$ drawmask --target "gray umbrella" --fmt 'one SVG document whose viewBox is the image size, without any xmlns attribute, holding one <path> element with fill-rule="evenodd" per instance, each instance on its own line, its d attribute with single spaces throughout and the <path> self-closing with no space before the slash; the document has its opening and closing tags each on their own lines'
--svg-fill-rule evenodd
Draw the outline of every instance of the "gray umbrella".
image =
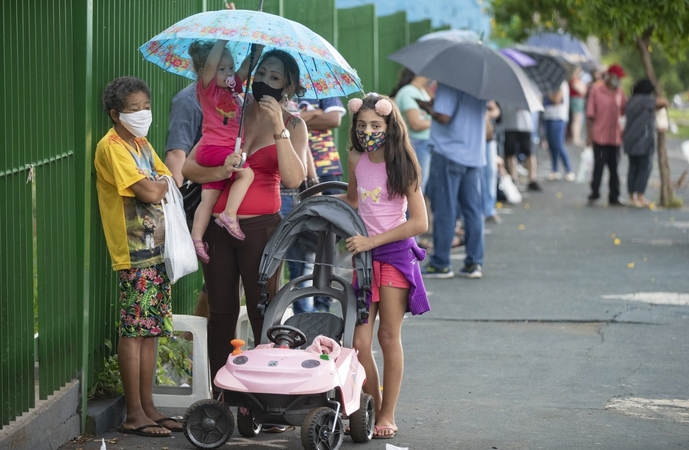
<svg viewBox="0 0 689 450">
<path fill-rule="evenodd" d="M 479 42 L 458 38 L 446 38 L 442 37 L 416 42 L 391 54 L 388 58 L 403 65 L 414 72 L 484 100 L 494 100 L 500 103 L 532 111 L 543 110 L 539 94 L 534 90 L 527 76 L 517 64 Z"/>
</svg>

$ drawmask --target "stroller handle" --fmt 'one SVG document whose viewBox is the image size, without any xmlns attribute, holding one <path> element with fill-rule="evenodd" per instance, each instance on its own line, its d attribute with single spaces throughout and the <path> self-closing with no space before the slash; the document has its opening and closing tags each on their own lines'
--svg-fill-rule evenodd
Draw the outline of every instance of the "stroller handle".
<svg viewBox="0 0 689 450">
<path fill-rule="evenodd" d="M 349 184 L 341 181 L 328 181 L 313 186 L 301 192 L 296 198 L 297 202 L 301 202 L 310 197 L 323 192 L 327 190 L 334 189 L 338 189 L 342 190 L 346 192 Z"/>
</svg>

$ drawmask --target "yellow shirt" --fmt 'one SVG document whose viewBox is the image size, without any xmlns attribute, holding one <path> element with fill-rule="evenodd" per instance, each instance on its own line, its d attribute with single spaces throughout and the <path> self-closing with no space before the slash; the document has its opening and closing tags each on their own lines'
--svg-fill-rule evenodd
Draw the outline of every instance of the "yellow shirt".
<svg viewBox="0 0 689 450">
<path fill-rule="evenodd" d="M 97 176 L 96 185 L 100 212 L 105 236 L 112 262 L 113 270 L 150 267 L 164 262 L 163 256 L 165 235 L 164 213 L 161 204 L 150 204 L 142 202 L 136 198 L 131 186 L 144 178 L 153 179 L 157 175 L 171 175 L 171 173 L 153 150 L 149 142 L 144 138 L 136 138 L 137 149 L 133 149 L 111 128 L 97 145 L 94 160 Z"/>
</svg>

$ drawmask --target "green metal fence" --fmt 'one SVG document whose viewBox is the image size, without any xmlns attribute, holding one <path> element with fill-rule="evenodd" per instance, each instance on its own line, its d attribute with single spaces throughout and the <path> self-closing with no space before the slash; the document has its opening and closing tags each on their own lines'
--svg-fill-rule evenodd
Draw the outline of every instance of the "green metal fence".
<svg viewBox="0 0 689 450">
<path fill-rule="evenodd" d="M 400 12 L 378 18 L 379 76 L 378 91 L 380 94 L 389 95 L 392 90 L 397 83 L 402 66 L 388 59 L 386 56 L 405 46 L 409 43 L 409 28 L 405 11 Z"/>
<path fill-rule="evenodd" d="M 148 138 L 158 153 L 163 158 L 170 102 L 176 92 L 191 82 L 144 61 L 137 47 L 178 20 L 201 11 L 225 8 L 223 0 L 35 0 L 30 3 L 11 0 L 2 2 L 2 29 L 3 95 L 0 101 L 0 133 L 6 140 L 0 167 L 0 419 L 1 427 L 34 406 L 36 385 L 42 400 L 76 377 L 83 379 L 83 395 L 101 369 L 104 358 L 110 355 L 105 341 L 115 343 L 118 314 L 117 279 L 111 265 L 102 231 L 94 183 L 93 154 L 97 143 L 111 125 L 101 106 L 101 92 L 107 83 L 122 75 L 141 77 L 151 87 L 153 122 Z M 301 22 L 335 45 L 351 65 L 357 69 L 366 91 L 388 92 L 398 70 L 384 56 L 430 30 L 430 20 L 407 24 L 403 13 L 378 19 L 374 5 L 336 10 L 335 0 L 265 0 L 263 10 Z M 173 285 L 174 313 L 191 313 L 202 281 L 201 271 Z M 342 121 L 338 141 L 345 169 L 349 124 L 348 115 Z M 235 0 L 237 8 L 258 10 L 259 0 Z M 379 21 L 383 32 L 379 38 Z"/>
<path fill-rule="evenodd" d="M 357 72 L 360 78 L 365 92 L 377 92 L 379 71 L 378 44 L 378 19 L 375 4 L 370 4 L 352 8 L 338 9 L 337 26 L 340 38 L 338 42 L 338 49 L 342 55 Z M 345 182 L 348 178 L 347 151 L 350 145 L 348 132 L 351 126 L 351 117 L 348 113 L 342 120 L 337 142 L 343 167 Z M 360 96 L 357 94 L 343 99 L 344 104 L 350 98 Z"/>
<path fill-rule="evenodd" d="M 422 21 L 412 22 L 409 23 L 409 43 L 412 43 L 418 40 L 420 37 L 433 31 L 432 25 L 430 19 L 420 20 Z"/>
</svg>

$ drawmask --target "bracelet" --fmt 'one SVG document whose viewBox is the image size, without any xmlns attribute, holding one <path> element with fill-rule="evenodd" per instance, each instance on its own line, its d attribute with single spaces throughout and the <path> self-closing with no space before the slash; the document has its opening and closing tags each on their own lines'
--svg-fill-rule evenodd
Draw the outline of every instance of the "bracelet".
<svg viewBox="0 0 689 450">
<path fill-rule="evenodd" d="M 308 179 L 306 183 L 308 188 L 316 185 L 319 183 L 319 178 L 317 177 L 313 177 L 315 178 Z"/>
</svg>

